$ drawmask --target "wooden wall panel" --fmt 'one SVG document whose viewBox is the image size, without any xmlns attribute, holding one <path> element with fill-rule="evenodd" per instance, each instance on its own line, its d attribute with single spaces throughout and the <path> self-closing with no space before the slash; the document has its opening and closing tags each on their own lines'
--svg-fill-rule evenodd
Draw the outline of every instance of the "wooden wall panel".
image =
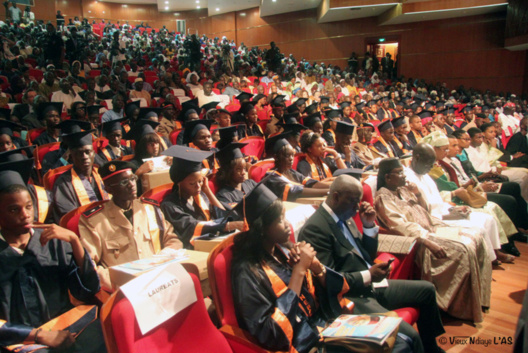
<svg viewBox="0 0 528 353">
<path fill-rule="evenodd" d="M 321 24 L 316 23 L 316 9 L 283 14 L 261 18 L 258 8 L 208 17 L 206 9 L 182 12 L 177 16 L 171 13 L 159 13 L 156 5 L 130 5 L 126 7 L 116 3 L 104 3 L 88 0 L 56 0 L 54 5 L 72 18 L 77 10 L 81 16 L 99 21 L 102 17 L 113 22 L 128 20 L 131 26 L 144 21 L 157 28 L 165 24 L 170 31 L 176 29 L 176 19 L 186 19 L 188 28 L 195 32 L 212 37 L 225 37 L 236 40 L 238 46 L 242 41 L 248 46 L 269 47 L 270 41 L 275 41 L 285 54 L 292 54 L 299 59 L 303 57 L 310 61 L 322 61 L 343 67 L 353 50 L 362 58 L 366 47 L 366 42 L 381 37 L 396 37 L 399 42 L 399 61 L 400 73 L 408 77 L 419 77 L 433 82 L 440 81 L 453 86 L 462 84 L 482 89 L 490 88 L 496 91 L 528 92 L 528 57 L 525 51 L 511 52 L 503 49 L 506 16 L 504 12 L 478 16 L 398 25 L 378 26 L 376 17 Z M 36 0 L 35 12 L 38 18 L 54 18 L 55 8 L 51 11 L 45 4 L 49 4 L 48 0 Z M 0 18 L 4 9 L 0 8 Z"/>
</svg>

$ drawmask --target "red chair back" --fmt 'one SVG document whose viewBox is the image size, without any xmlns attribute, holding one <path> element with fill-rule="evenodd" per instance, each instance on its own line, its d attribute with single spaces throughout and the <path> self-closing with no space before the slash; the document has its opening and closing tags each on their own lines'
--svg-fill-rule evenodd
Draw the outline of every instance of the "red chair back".
<svg viewBox="0 0 528 353">
<path fill-rule="evenodd" d="M 240 150 L 245 154 L 249 156 L 253 156 L 260 160 L 264 152 L 265 145 L 265 141 L 263 137 L 255 136 L 249 136 L 238 141 L 241 143 L 249 143 Z"/>
<path fill-rule="evenodd" d="M 272 159 L 266 159 L 268 160 L 263 160 L 258 162 L 251 166 L 248 172 L 248 177 L 258 183 L 265 175 L 270 169 L 274 167 L 274 160 Z"/>
<path fill-rule="evenodd" d="M 96 201 L 80 207 L 65 214 L 60 220 L 59 225 L 64 228 L 68 229 L 72 231 L 80 237 L 79 229 L 78 225 L 81 214 L 87 210 L 100 204 L 105 204 L 109 200 L 102 200 L 100 201 Z"/>
<path fill-rule="evenodd" d="M 45 189 L 51 191 L 57 178 L 65 172 L 69 170 L 74 166 L 72 165 L 65 165 L 67 166 L 63 166 L 53 169 L 49 170 L 43 177 L 43 184 Z"/>
<path fill-rule="evenodd" d="M 240 108 L 240 105 L 236 104 L 230 104 L 225 107 L 226 110 L 233 113 L 233 112 L 237 112 Z"/>
<path fill-rule="evenodd" d="M 210 319 L 205 305 L 199 279 L 194 274 L 190 273 L 198 300 L 156 328 L 143 335 L 140 330 L 131 304 L 125 296 L 120 291 L 114 294 L 101 309 L 101 318 L 105 339 L 109 353 L 120 352 L 184 353 L 205 352 L 231 353 L 233 352 L 227 340 L 213 324 Z"/>
<path fill-rule="evenodd" d="M 33 144 L 33 140 L 34 141 L 47 129 L 43 127 L 44 128 L 37 128 L 29 130 L 27 134 L 27 141 L 29 145 Z"/>
<path fill-rule="evenodd" d="M 101 72 L 102 71 L 97 69 L 93 69 L 89 72 L 89 76 L 93 78 L 95 78 L 99 76 L 100 76 Z"/>
<path fill-rule="evenodd" d="M 155 200 L 161 203 L 166 196 L 171 193 L 173 185 L 173 183 L 169 183 L 169 184 L 160 185 L 151 189 L 147 191 L 141 195 L 141 198 L 146 198 Z"/>
<path fill-rule="evenodd" d="M 35 78 L 39 83 L 41 82 L 43 78 L 43 74 L 44 74 L 42 70 L 36 69 L 29 69 L 29 75 Z"/>
<path fill-rule="evenodd" d="M 176 145 L 177 143 L 178 136 L 182 130 L 183 129 L 179 129 L 171 132 L 169 136 L 169 139 L 172 144 L 172 145 Z"/>
<path fill-rule="evenodd" d="M 298 164 L 301 160 L 305 159 L 305 154 L 303 153 L 296 153 L 295 157 L 294 155 L 294 160 L 292 168 L 296 170 Z"/>
</svg>

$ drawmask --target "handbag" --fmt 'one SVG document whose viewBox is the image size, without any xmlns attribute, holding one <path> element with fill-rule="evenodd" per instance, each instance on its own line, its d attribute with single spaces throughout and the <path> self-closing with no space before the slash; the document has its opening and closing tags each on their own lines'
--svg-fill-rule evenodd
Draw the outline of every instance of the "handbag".
<svg viewBox="0 0 528 353">
<path fill-rule="evenodd" d="M 473 189 L 473 186 L 470 186 L 457 196 L 460 199 L 467 205 L 474 208 L 480 208 L 484 206 L 487 202 L 487 195 L 483 192 L 478 192 Z"/>
</svg>

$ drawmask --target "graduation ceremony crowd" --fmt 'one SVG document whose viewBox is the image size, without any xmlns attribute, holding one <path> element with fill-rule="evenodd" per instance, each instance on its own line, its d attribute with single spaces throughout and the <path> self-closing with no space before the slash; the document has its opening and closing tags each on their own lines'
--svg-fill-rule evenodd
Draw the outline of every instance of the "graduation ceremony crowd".
<svg viewBox="0 0 528 353">
<path fill-rule="evenodd" d="M 477 90 L 397 76 L 391 56 L 380 62 L 369 55 L 343 69 L 282 54 L 273 41 L 269 48 L 248 48 L 229 39 L 182 35 L 141 25 L 69 21 L 69 25 L 17 19 L 1 26 L 0 151 L 0 347 L 21 343 L 47 345 L 50 351 L 106 352 L 99 321 L 94 321 L 77 338 L 66 331 L 45 331 L 38 327 L 74 307 L 69 297 L 91 304 L 100 291 L 112 292 L 108 267 L 182 248 L 192 249 L 198 236 L 235 233 L 231 276 L 233 299 L 238 323 L 264 350 L 306 352 L 320 346 L 319 327 L 348 310 L 353 301 L 355 314 L 382 313 L 406 307 L 419 308 L 418 331 L 403 320 L 394 347 L 394 352 L 443 352 L 435 338 L 444 333 L 440 311 L 456 318 L 480 324 L 490 304 L 492 270 L 520 255 L 514 241 L 528 241 L 528 119 L 525 100 L 513 94 Z M 412 280 L 390 279 L 391 262 L 377 259 L 378 241 L 385 233 L 415 240 L 414 262 L 419 270 Z M 283 203 L 304 198 L 324 198 L 300 230 L 294 243 Z M 173 187 L 162 201 L 144 195 L 146 176 L 155 170 L 158 156 L 167 164 Z M 83 206 L 76 231 L 60 226 L 62 217 Z"/>
</svg>

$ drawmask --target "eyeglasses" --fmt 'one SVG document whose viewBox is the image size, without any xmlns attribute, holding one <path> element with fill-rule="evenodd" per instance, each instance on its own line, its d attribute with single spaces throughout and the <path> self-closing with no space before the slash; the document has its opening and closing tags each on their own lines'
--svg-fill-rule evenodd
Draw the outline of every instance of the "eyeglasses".
<svg viewBox="0 0 528 353">
<path fill-rule="evenodd" d="M 388 174 L 394 174 L 401 177 L 402 176 L 404 175 L 404 171 L 401 171 L 397 172 L 391 172 Z"/>
<path fill-rule="evenodd" d="M 109 185 L 112 186 L 117 186 L 124 187 L 128 186 L 130 182 L 134 182 L 134 183 L 138 180 L 138 176 L 136 175 L 134 175 L 129 178 L 120 181 L 120 182 L 113 184 Z"/>
</svg>

